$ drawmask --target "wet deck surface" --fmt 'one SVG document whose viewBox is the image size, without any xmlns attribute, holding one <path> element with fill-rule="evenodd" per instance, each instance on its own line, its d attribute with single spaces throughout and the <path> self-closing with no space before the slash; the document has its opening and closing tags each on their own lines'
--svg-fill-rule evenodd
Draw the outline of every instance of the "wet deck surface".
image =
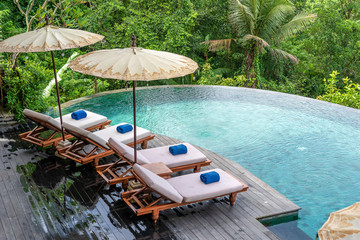
<svg viewBox="0 0 360 240">
<path fill-rule="evenodd" d="M 214 163 L 203 169 L 221 168 L 231 173 L 249 186 L 249 191 L 238 194 L 235 205 L 231 208 L 227 196 L 216 199 L 189 205 L 161 212 L 157 225 L 153 223 L 150 215 L 138 217 L 131 212 L 120 198 L 121 185 L 108 188 L 90 165 L 74 167 L 69 160 L 64 160 L 56 157 L 51 149 L 44 150 L 33 145 L 19 140 L 17 134 L 29 129 L 28 123 L 13 126 L 1 126 L 0 132 L 0 239 L 178 239 L 262 239 L 278 239 L 270 230 L 262 225 L 257 219 L 272 216 L 276 216 L 286 213 L 296 213 L 300 208 L 239 165 L 223 157 L 204 149 L 199 148 Z M 149 142 L 149 147 L 153 147 L 177 143 L 180 141 L 156 134 L 155 139 Z M 186 171 L 180 174 L 191 173 Z"/>
</svg>

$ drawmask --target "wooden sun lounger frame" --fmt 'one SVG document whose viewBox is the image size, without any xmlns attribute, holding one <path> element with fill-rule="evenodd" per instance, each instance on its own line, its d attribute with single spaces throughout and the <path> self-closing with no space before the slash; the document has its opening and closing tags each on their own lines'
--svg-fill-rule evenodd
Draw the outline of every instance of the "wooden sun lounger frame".
<svg viewBox="0 0 360 240">
<path fill-rule="evenodd" d="M 111 148 L 109 149 L 105 148 L 99 144 L 88 138 L 84 136 L 80 137 L 81 136 L 76 136 L 78 139 L 73 142 L 70 146 L 60 149 L 58 149 L 58 153 L 62 156 L 70 159 L 82 164 L 93 163 L 94 166 L 97 166 L 100 159 L 107 156 L 111 155 L 115 153 Z M 155 137 L 155 134 L 150 134 L 152 135 L 137 140 L 135 145 L 141 144 L 141 148 L 147 148 L 147 143 Z M 88 152 L 85 151 L 84 147 L 90 143 L 94 147 Z M 133 142 L 126 144 L 131 147 L 135 146 Z M 95 153 L 100 149 L 101 153 Z M 66 130 L 71 133 L 72 131 Z"/>
<path fill-rule="evenodd" d="M 111 144 L 107 143 L 108 146 L 120 157 L 119 160 L 113 163 L 102 165 L 95 165 L 96 170 L 100 176 L 102 176 L 105 181 L 110 185 L 119 184 L 117 183 L 122 183 L 122 186 L 126 191 L 129 181 L 135 179 L 133 175 L 130 172 L 132 168 L 131 167 L 126 170 L 120 174 L 117 172 L 122 168 L 128 166 L 132 166 L 134 163 L 129 160 L 120 152 L 115 149 Z M 184 165 L 176 167 L 170 168 L 171 171 L 175 172 L 192 169 L 196 172 L 198 172 L 202 169 L 200 168 L 211 164 L 211 160 L 207 159 L 205 161 L 201 162 Z M 113 178 L 110 179 L 104 175 L 108 174 Z"/>
<path fill-rule="evenodd" d="M 45 121 L 42 121 L 38 119 L 27 116 L 26 115 L 27 118 L 38 124 L 33 129 L 27 132 L 19 134 L 20 139 L 34 144 L 42 147 L 46 147 L 51 146 L 56 147 L 61 140 L 62 142 L 62 138 L 61 136 L 56 138 L 54 138 L 56 133 L 61 133 L 61 130 L 49 123 Z M 103 129 L 112 122 L 110 121 L 112 120 L 106 120 L 106 121 L 95 125 L 88 128 L 86 128 L 86 130 L 91 131 L 99 129 Z M 53 131 L 47 139 L 40 137 L 41 134 L 47 131 Z M 65 139 L 69 139 L 75 137 L 67 132 L 65 132 Z"/>
<path fill-rule="evenodd" d="M 138 180 L 144 185 L 141 189 L 125 192 L 121 194 L 123 200 L 137 216 L 148 214 L 152 214 L 152 218 L 156 224 L 159 217 L 160 211 L 194 203 L 208 200 L 224 196 L 229 195 L 230 205 L 233 206 L 236 199 L 237 193 L 247 191 L 248 186 L 236 178 L 235 179 L 240 182 L 244 186 L 242 190 L 228 194 L 225 194 L 197 201 L 177 203 L 165 197 L 159 193 L 148 186 L 146 184 L 134 171 L 132 171 L 137 180 Z M 152 196 L 152 192 L 157 193 L 160 197 L 152 201 L 151 200 Z"/>
</svg>

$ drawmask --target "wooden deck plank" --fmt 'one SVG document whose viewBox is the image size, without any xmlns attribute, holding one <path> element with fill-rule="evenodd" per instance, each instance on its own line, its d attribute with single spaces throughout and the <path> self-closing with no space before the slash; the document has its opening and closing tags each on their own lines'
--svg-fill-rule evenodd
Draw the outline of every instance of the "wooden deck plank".
<svg viewBox="0 0 360 240">
<path fill-rule="evenodd" d="M 6 237 L 6 235 L 5 230 L 1 221 L 0 219 L 0 239 L 5 239 Z M 3 206 L 1 195 L 0 197 L 0 216 L 2 216 L 3 212 L 2 213 L 1 208 L 4 208 L 4 204 Z"/>
<path fill-rule="evenodd" d="M 20 163 L 24 163 L 24 160 L 22 158 L 22 154 L 18 152 L 16 153 L 9 152 L 5 147 L 10 142 L 2 141 L 0 145 L 3 154 L 1 157 L 1 163 L 0 165 L 6 163 L 6 167 L 2 168 L 7 170 L 1 175 L 6 178 L 6 184 L 5 188 L 8 194 L 11 199 L 11 204 L 13 207 L 16 217 L 12 220 L 21 230 L 17 230 L 20 234 L 16 239 L 45 239 L 43 233 L 38 226 L 36 226 L 32 220 L 32 215 L 31 206 L 27 197 L 24 193 L 24 191 L 17 174 L 16 170 L 16 166 Z M 9 209 L 13 208 L 9 205 L 5 206 Z"/>
<path fill-rule="evenodd" d="M 17 216 L 21 216 L 18 219 L 21 224 L 21 228 L 25 235 L 25 239 L 44 239 L 44 236 L 37 226 L 32 223 L 31 216 L 32 212 L 31 210 L 31 206 L 29 203 L 28 198 L 24 194 L 24 190 L 18 178 L 15 177 L 17 175 L 16 170 L 16 162 L 14 157 L 10 157 L 12 158 L 8 159 L 11 164 L 11 169 L 13 170 L 14 178 L 12 180 L 12 185 L 8 184 L 6 186 L 11 186 L 11 190 L 7 189 L 8 193 L 10 191 L 12 195 L 11 198 L 15 207 L 16 213 Z M 20 156 L 16 156 L 16 160 L 25 163 L 24 159 L 23 159 L 21 154 L 18 155 Z"/>
<path fill-rule="evenodd" d="M 10 220 L 12 229 L 14 233 L 15 239 L 26 239 L 25 235 L 24 230 L 21 226 L 23 222 L 18 220 L 20 220 L 23 218 L 18 218 L 18 214 L 19 210 L 17 207 L 18 203 L 18 200 L 13 187 L 13 181 L 17 181 L 17 177 L 14 173 L 11 167 L 11 159 L 9 155 L 4 154 L 1 158 L 1 164 L 4 164 L 4 170 L 1 170 L 1 174 L 3 186 L 2 187 L 6 190 L 6 194 L 2 194 L 3 203 L 6 209 L 7 214 L 7 218 Z M 4 144 L 2 141 L 0 144 L 0 148 L 4 150 Z M 4 163 L 8 163 L 6 167 Z M 0 152 L 5 153 L 5 150 Z"/>
<path fill-rule="evenodd" d="M 130 234 L 126 232 L 118 231 L 116 228 L 112 227 L 112 224 L 107 216 L 109 213 L 109 206 L 105 204 L 105 202 L 100 198 L 96 207 L 92 212 L 98 214 L 98 215 L 101 219 L 101 223 L 99 223 L 99 226 L 106 226 L 105 233 L 106 236 L 111 235 L 112 235 L 116 238 L 114 239 L 127 239 L 130 237 L 134 237 L 132 233 L 130 236 Z"/>
<path fill-rule="evenodd" d="M 0 236 L 3 238 L 1 239 L 16 239 L 12 228 L 11 219 L 7 217 L 6 208 L 6 206 L 3 201 L 2 196 L 0 198 L 0 212 L 1 216 L 0 220 L 2 227 L 3 231 Z"/>
<path fill-rule="evenodd" d="M 235 218 L 226 212 L 226 215 L 215 203 L 214 206 L 210 208 L 212 209 L 210 210 L 218 217 L 216 218 L 219 222 L 219 226 L 220 225 L 228 232 L 230 236 L 240 236 L 240 238 L 248 240 L 252 240 L 250 234 L 246 232 L 245 231 L 243 223 L 236 218 Z"/>
<path fill-rule="evenodd" d="M 190 211 L 195 210 L 196 212 L 193 216 L 197 222 L 196 226 L 198 226 L 205 231 L 207 235 L 206 238 L 209 239 L 218 239 L 216 240 L 226 239 L 226 234 L 223 233 L 223 230 L 219 225 L 213 224 L 214 218 L 208 218 L 204 216 L 208 215 L 201 210 L 201 209 L 192 208 Z M 189 204 L 186 206 L 182 206 L 185 208 L 189 208 Z"/>
<path fill-rule="evenodd" d="M 172 210 L 167 210 L 163 212 L 160 212 L 160 216 L 164 215 L 164 216 L 168 217 L 166 221 L 162 221 L 162 219 L 159 219 L 159 221 L 163 222 L 165 226 L 175 234 L 175 235 L 181 237 L 178 239 L 188 239 L 190 240 L 195 239 L 193 240 L 202 239 L 199 236 L 198 229 L 192 227 L 194 226 L 190 225 L 186 218 L 182 216 L 179 216 L 179 212 L 178 209 L 170 209 Z"/>
</svg>

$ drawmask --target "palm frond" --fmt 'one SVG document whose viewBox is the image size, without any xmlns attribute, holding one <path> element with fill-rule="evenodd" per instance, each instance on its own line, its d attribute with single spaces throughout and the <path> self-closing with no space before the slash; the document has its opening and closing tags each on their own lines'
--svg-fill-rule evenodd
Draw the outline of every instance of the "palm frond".
<svg viewBox="0 0 360 240">
<path fill-rule="evenodd" d="M 274 40 L 277 41 L 285 39 L 290 37 L 294 35 L 308 26 L 316 19 L 317 15 L 315 14 L 299 13 L 301 14 L 296 15 L 291 21 L 284 25 L 280 28 L 275 36 Z"/>
<path fill-rule="evenodd" d="M 244 36 L 242 39 L 243 42 L 248 42 L 246 41 L 252 40 L 256 42 L 257 42 L 258 49 L 261 53 L 262 52 L 264 47 L 270 48 L 270 44 L 268 42 L 261 38 L 257 36 L 248 34 L 249 35 Z"/>
<path fill-rule="evenodd" d="M 257 35 L 262 37 L 268 40 L 270 40 L 272 37 L 278 30 L 282 25 L 288 16 L 292 14 L 294 11 L 294 7 L 292 3 L 287 0 L 277 0 L 272 2 L 272 4 L 267 5 L 264 9 L 262 13 L 264 17 L 263 17 L 262 21 L 258 23 L 257 30 Z"/>
<path fill-rule="evenodd" d="M 249 6 L 249 8 L 253 16 L 255 21 L 256 21 L 257 17 L 258 18 L 260 11 L 262 3 L 262 0 L 250 0 L 248 1 L 247 1 L 245 5 Z"/>
<path fill-rule="evenodd" d="M 236 39 L 221 39 L 219 40 L 212 40 L 201 42 L 201 44 L 208 44 L 208 50 L 211 51 L 215 52 L 216 51 L 225 50 L 229 52 L 230 52 L 230 46 L 232 41 L 235 41 L 236 43 Z"/>
<path fill-rule="evenodd" d="M 213 69 L 213 73 L 216 75 L 222 75 L 231 73 L 232 70 L 229 68 L 215 68 L 217 69 Z"/>
<path fill-rule="evenodd" d="M 268 49 L 270 53 L 277 61 L 281 59 L 285 59 L 295 63 L 298 64 L 299 60 L 293 55 L 285 51 L 278 49 L 272 48 L 270 48 Z"/>
<path fill-rule="evenodd" d="M 237 35 L 240 37 L 244 36 L 246 34 L 250 34 L 253 32 L 254 28 L 254 16 L 249 7 L 241 3 L 240 0 L 230 0 L 229 5 L 229 21 Z"/>
</svg>

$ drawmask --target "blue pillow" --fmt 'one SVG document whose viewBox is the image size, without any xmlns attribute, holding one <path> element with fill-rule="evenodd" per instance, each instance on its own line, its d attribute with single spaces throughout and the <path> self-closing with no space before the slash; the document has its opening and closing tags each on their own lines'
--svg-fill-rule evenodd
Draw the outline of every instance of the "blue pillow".
<svg viewBox="0 0 360 240">
<path fill-rule="evenodd" d="M 125 133 L 133 130 L 133 126 L 129 124 L 123 124 L 118 126 L 117 126 L 116 130 L 120 133 L 124 134 Z"/>
<path fill-rule="evenodd" d="M 209 184 L 214 182 L 218 182 L 220 180 L 220 176 L 216 171 L 212 171 L 210 172 L 204 173 L 200 175 L 200 177 L 201 181 L 205 183 L 205 184 Z"/>
<path fill-rule="evenodd" d="M 170 146 L 169 148 L 169 152 L 173 155 L 183 154 L 187 153 L 187 148 L 184 144 L 180 144 L 178 145 Z"/>
<path fill-rule="evenodd" d="M 83 110 L 79 110 L 77 111 L 76 111 L 71 114 L 71 118 L 77 120 L 81 120 L 79 119 L 85 118 L 87 117 L 87 113 Z"/>
</svg>

